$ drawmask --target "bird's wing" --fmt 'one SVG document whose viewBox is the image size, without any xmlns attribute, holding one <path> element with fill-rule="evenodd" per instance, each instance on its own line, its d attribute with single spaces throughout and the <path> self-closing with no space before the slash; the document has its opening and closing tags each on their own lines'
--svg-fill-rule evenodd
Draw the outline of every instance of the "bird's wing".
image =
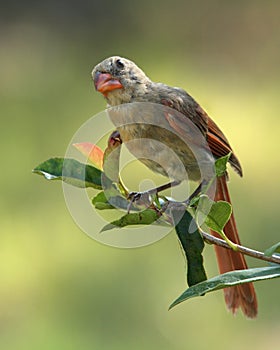
<svg viewBox="0 0 280 350">
<path fill-rule="evenodd" d="M 238 159 L 233 152 L 231 147 L 227 139 L 223 133 L 213 120 L 209 117 L 205 111 L 199 106 L 198 111 L 199 114 L 204 114 L 207 118 L 207 127 L 208 125 L 206 136 L 207 142 L 212 153 L 217 158 L 225 156 L 231 152 L 231 155 L 229 161 L 232 166 L 237 172 L 242 177 L 242 170 L 241 165 Z"/>
<path fill-rule="evenodd" d="M 172 88 L 169 87 L 168 95 L 162 96 L 161 103 L 175 109 L 180 112 L 194 123 L 205 137 L 212 154 L 217 158 L 228 155 L 231 151 L 232 153 L 229 162 L 241 177 L 242 175 L 242 170 L 240 162 L 233 152 L 231 147 L 227 139 L 221 130 L 195 100 L 182 89 Z M 182 120 L 173 123 L 172 128 L 182 128 L 181 133 L 185 132 L 181 126 L 185 122 Z"/>
</svg>

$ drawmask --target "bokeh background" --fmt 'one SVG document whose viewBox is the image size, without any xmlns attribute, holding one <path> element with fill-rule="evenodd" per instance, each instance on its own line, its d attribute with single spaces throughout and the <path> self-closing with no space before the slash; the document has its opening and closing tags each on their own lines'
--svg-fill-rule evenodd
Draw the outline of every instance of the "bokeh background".
<svg viewBox="0 0 280 350">
<path fill-rule="evenodd" d="M 234 317 L 225 310 L 222 291 L 185 303 L 168 312 L 168 305 L 185 289 L 184 262 L 174 233 L 149 247 L 126 250 L 105 246 L 90 239 L 74 224 L 66 208 L 60 183 L 50 183 L 31 173 L 32 167 L 52 156 L 63 156 L 72 136 L 82 123 L 105 107 L 105 101 L 94 91 L 90 76 L 92 67 L 107 56 L 118 54 L 128 57 L 137 62 L 153 80 L 185 88 L 197 99 L 227 134 L 244 167 L 244 179 L 231 172 L 231 191 L 243 244 L 262 250 L 279 241 L 279 144 L 280 124 L 279 117 L 280 1 L 228 1 L 224 0 L 196 1 L 70 1 L 11 1 L 1 4 L 0 45 L 1 170 L 0 317 L 0 347 L 5 350 L 44 349 L 202 349 L 251 349 L 276 348 L 279 344 L 279 279 L 255 284 L 259 300 L 259 318 L 249 322 L 239 313 Z M 209 276 L 216 275 L 217 269 L 211 246 L 205 250 L 205 263 Z M 249 260 L 250 266 L 262 266 L 259 261 Z"/>
</svg>

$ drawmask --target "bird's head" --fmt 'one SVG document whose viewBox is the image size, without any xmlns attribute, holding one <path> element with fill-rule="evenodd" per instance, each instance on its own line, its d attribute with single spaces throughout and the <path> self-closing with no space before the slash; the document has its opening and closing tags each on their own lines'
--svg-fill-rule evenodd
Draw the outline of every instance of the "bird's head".
<svg viewBox="0 0 280 350">
<path fill-rule="evenodd" d="M 102 93 L 111 106 L 118 105 L 124 103 L 129 103 L 134 98 L 140 97 L 145 94 L 147 87 L 151 82 L 149 78 L 145 74 L 137 65 L 128 59 L 117 56 L 109 57 L 95 66 L 92 72 L 92 76 L 96 90 Z"/>
</svg>

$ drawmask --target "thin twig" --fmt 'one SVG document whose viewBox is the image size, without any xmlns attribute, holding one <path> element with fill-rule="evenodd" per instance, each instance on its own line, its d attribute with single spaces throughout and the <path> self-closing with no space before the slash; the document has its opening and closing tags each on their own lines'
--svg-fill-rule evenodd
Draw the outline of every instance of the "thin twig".
<svg viewBox="0 0 280 350">
<path fill-rule="evenodd" d="M 271 256 L 265 256 L 264 253 L 239 245 L 236 245 L 240 253 L 259 259 L 270 262 L 280 264 L 280 256 L 275 255 L 275 254 Z M 225 240 L 216 237 L 203 231 L 202 232 L 203 238 L 208 242 L 222 247 L 228 249 L 232 249 Z"/>
</svg>

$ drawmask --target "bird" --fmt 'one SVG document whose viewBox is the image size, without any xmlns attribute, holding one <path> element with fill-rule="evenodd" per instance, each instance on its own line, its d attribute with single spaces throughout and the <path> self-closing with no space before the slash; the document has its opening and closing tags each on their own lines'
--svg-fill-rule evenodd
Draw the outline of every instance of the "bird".
<svg viewBox="0 0 280 350">
<path fill-rule="evenodd" d="M 210 150 L 212 156 L 216 159 L 230 154 L 229 163 L 236 172 L 242 177 L 242 167 L 228 140 L 222 131 L 195 99 L 182 88 L 172 87 L 162 83 L 154 82 L 132 61 L 126 58 L 118 56 L 112 56 L 97 64 L 92 71 L 92 77 L 95 89 L 103 95 L 109 107 L 143 103 L 151 103 L 158 106 L 166 106 L 175 112 L 171 119 L 169 113 L 160 113 L 160 119 L 156 125 L 147 125 L 141 128 L 136 123 L 117 128 L 123 143 L 138 138 L 151 138 L 158 141 L 162 141 L 178 155 L 184 167 L 185 173 L 174 165 L 172 159 L 157 145 L 153 153 L 159 154 L 160 162 L 152 159 L 139 159 L 150 169 L 167 177 L 166 169 L 176 183 L 180 183 L 187 172 L 189 180 L 202 181 L 199 167 L 193 153 L 185 142 L 181 140 L 180 136 L 192 137 L 192 132 L 188 134 L 188 128 L 184 125 L 194 124 L 201 136 L 198 143 L 205 144 Z M 258 310 L 257 299 L 253 283 L 247 283 L 224 289 L 224 295 L 227 308 L 235 315 L 239 307 L 247 318 L 256 318 Z M 230 271 L 248 269 L 243 253 L 215 246 L 215 250 L 220 273 L 225 273 Z M 226 173 L 216 178 L 215 201 L 225 201 L 231 203 L 228 187 L 228 174 Z M 226 236 L 234 243 L 241 244 L 233 211 L 224 229 Z M 129 151 L 137 155 L 137 145 Z M 200 153 L 207 153 L 203 144 L 200 148 Z M 218 236 L 217 232 L 211 231 L 214 236 Z M 194 135 L 194 143 L 198 142 Z"/>
</svg>

